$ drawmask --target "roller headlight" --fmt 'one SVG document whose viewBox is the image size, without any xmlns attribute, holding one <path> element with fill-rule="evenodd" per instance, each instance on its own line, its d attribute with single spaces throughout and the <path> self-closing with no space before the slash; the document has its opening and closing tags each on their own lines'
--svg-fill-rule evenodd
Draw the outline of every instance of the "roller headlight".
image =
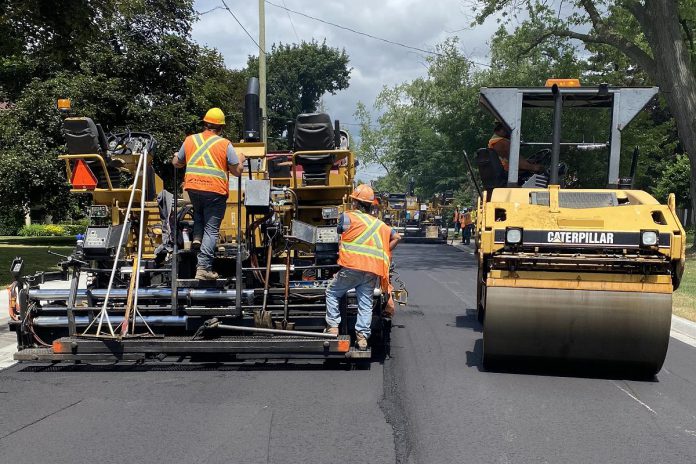
<svg viewBox="0 0 696 464">
<path fill-rule="evenodd" d="M 642 230 L 640 233 L 640 243 L 641 247 L 654 247 L 658 245 L 659 239 L 658 231 L 652 230 Z"/>
<path fill-rule="evenodd" d="M 522 243 L 522 239 L 523 229 L 521 228 L 507 228 L 506 231 L 505 240 L 506 244 L 511 245 L 517 245 Z"/>
</svg>

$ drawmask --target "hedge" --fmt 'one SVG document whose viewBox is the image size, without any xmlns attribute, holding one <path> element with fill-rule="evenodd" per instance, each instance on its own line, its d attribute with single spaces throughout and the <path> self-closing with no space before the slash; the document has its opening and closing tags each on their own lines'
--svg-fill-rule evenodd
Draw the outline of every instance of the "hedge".
<svg viewBox="0 0 696 464">
<path fill-rule="evenodd" d="M 86 226 L 82 224 L 33 224 L 31 225 L 26 225 L 21 228 L 18 233 L 19 236 L 31 237 L 48 236 L 72 236 L 86 232 Z"/>
</svg>

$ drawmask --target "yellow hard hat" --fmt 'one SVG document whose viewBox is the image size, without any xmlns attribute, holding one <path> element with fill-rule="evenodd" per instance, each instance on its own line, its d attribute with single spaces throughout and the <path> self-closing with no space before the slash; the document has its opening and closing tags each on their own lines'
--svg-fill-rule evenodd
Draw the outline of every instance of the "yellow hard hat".
<svg viewBox="0 0 696 464">
<path fill-rule="evenodd" d="M 203 121 L 207 122 L 211 124 L 221 125 L 225 125 L 225 116 L 223 112 L 220 108 L 215 107 L 210 109 L 209 109 L 203 119 Z"/>
<path fill-rule="evenodd" d="M 369 185 L 365 184 L 359 184 L 350 196 L 352 198 L 361 202 L 373 204 L 375 197 L 373 189 Z"/>
</svg>

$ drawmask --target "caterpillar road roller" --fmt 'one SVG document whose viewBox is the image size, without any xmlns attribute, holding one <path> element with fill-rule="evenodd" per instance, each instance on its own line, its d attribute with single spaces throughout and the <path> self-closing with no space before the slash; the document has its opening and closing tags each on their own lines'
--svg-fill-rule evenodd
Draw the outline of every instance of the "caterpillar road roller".
<svg viewBox="0 0 696 464">
<path fill-rule="evenodd" d="M 64 125 L 67 153 L 59 158 L 64 159 L 72 193 L 91 195 L 90 224 L 71 255 L 63 257 L 58 270 L 22 275 L 23 259 L 14 261 L 10 327 L 17 333 L 18 351 L 14 358 L 21 361 L 140 361 L 188 358 L 233 361 L 248 359 L 294 358 L 348 361 L 369 360 L 374 352 L 383 351 L 391 321 L 382 317 L 389 296 L 375 289 L 371 350 L 359 351 L 352 347 L 352 329 L 357 311 L 354 294 L 349 293 L 342 303 L 342 324 L 338 335 L 324 334 L 325 288 L 339 267 L 337 221 L 353 189 L 356 161 L 350 149 L 348 135 L 326 113 L 301 114 L 288 128 L 290 151 L 267 153 L 260 131 L 258 80 L 251 79 L 246 97 L 243 142 L 233 144 L 248 159 L 243 176 L 229 180 L 229 195 L 213 265 L 220 278 L 210 281 L 195 280 L 196 254 L 193 244 L 193 205 L 179 187 L 180 174 L 176 175 L 173 192 L 167 191 L 151 165 L 157 142 L 148 133 L 130 132 L 106 135 L 104 130 L 89 117 L 65 117 Z"/>
<path fill-rule="evenodd" d="M 509 360 L 620 366 L 648 376 L 656 374 L 663 364 L 668 346 L 672 311 L 672 293 L 678 287 L 684 268 L 686 235 L 675 212 L 674 194 L 663 205 L 648 193 L 632 188 L 638 150 L 634 151 L 629 176 L 621 177 L 621 132 L 657 93 L 658 88 L 582 87 L 574 80 L 549 81 L 544 88 L 481 88 L 479 101 L 509 133 L 510 150 L 507 158 L 489 147 L 476 151 L 476 161 L 483 185 L 477 216 L 477 295 L 478 317 L 483 324 L 483 362 L 487 367 Z M 563 114 L 588 109 L 608 111 L 609 141 L 586 143 L 565 140 L 561 131 Z M 568 189 L 565 182 L 574 175 L 560 156 L 581 156 L 589 150 L 599 150 L 606 155 L 606 184 L 597 188 Z M 525 113 L 545 109 L 552 114 L 551 140 L 523 141 L 521 130 Z M 522 150 L 537 150 L 527 159 L 530 164 L 545 166 L 543 172 L 525 172 L 519 168 Z"/>
</svg>

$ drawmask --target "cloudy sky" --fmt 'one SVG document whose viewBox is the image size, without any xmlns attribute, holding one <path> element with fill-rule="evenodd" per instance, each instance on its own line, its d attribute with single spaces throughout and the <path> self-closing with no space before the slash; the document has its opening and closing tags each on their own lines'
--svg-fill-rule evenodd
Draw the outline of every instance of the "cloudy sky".
<svg viewBox="0 0 696 464">
<path fill-rule="evenodd" d="M 346 122 L 352 121 L 356 102 L 363 101 L 369 106 L 384 85 L 391 85 L 412 79 L 425 73 L 425 54 L 358 35 L 278 8 L 274 4 L 350 28 L 414 47 L 431 50 L 448 36 L 459 35 L 463 51 L 474 60 L 487 61 L 488 42 L 497 25 L 491 21 L 472 30 L 468 28 L 472 14 L 468 0 L 287 0 L 271 0 L 266 3 L 266 33 L 267 49 L 274 42 L 292 43 L 301 40 L 326 40 L 329 45 L 345 49 L 350 58 L 351 73 L 350 87 L 334 96 L 325 97 L 325 104 L 332 116 Z M 200 21 L 194 25 L 193 36 L 196 41 L 216 48 L 222 52 L 229 68 L 242 68 L 249 54 L 257 54 L 256 46 L 226 10 L 218 9 L 201 16 Z M 256 1 L 224 0 L 254 39 L 258 39 L 258 5 Z M 204 12 L 221 5 L 221 0 L 199 0 L 194 3 L 197 11 Z"/>
<path fill-rule="evenodd" d="M 497 27 L 494 19 L 473 29 L 468 27 L 473 14 L 470 0 L 270 0 L 265 3 L 267 50 L 272 43 L 324 40 L 331 46 L 344 48 L 349 56 L 352 69 L 349 88 L 334 95 L 325 96 L 324 103 L 331 116 L 345 124 L 355 123 L 353 115 L 357 101 L 363 101 L 370 107 L 382 87 L 409 81 L 426 73 L 425 54 L 363 36 L 284 10 L 276 5 L 359 31 L 421 49 L 430 50 L 449 36 L 459 36 L 463 52 L 473 60 L 487 62 L 488 41 Z M 196 10 L 203 13 L 194 27 L 193 37 L 198 42 L 220 50 L 230 68 L 240 68 L 245 65 L 248 55 L 258 53 L 256 46 L 232 16 L 224 9 L 215 9 L 223 4 L 221 0 L 199 0 L 195 2 Z M 258 41 L 258 1 L 224 0 L 253 38 Z"/>
</svg>

